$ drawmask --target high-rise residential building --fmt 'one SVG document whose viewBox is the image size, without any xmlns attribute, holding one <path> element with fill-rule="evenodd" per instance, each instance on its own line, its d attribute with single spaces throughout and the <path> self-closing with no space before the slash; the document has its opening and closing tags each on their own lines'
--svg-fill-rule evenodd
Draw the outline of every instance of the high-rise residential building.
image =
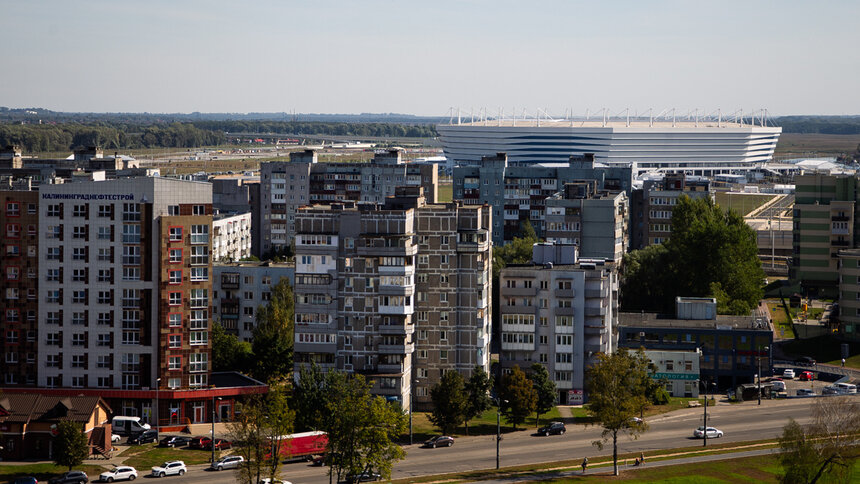
<svg viewBox="0 0 860 484">
<path fill-rule="evenodd" d="M 249 258 L 252 254 L 252 214 L 248 211 L 238 213 L 216 213 L 213 219 L 213 260 L 223 262 L 231 262 Z"/>
<path fill-rule="evenodd" d="M 559 391 L 559 402 L 563 404 L 581 404 L 584 399 L 584 374 L 587 367 L 595 362 L 597 353 L 611 353 L 618 312 L 618 275 L 614 262 L 594 259 L 578 259 L 576 246 L 545 243 L 534 245 L 532 262 L 528 264 L 511 264 L 502 269 L 499 280 L 501 324 L 501 350 L 500 359 L 503 372 L 508 372 L 516 365 L 527 371 L 532 364 L 539 363 L 545 366 Z"/>
<path fill-rule="evenodd" d="M 438 166 L 431 163 L 407 163 L 402 158 L 402 149 L 392 149 L 375 155 L 372 161 L 365 163 L 320 163 L 316 152 L 312 150 L 290 153 L 290 162 L 269 162 L 261 164 L 261 184 L 259 206 L 261 221 L 262 254 L 283 250 L 290 245 L 295 235 L 295 216 L 298 208 L 309 204 L 345 201 L 358 201 L 383 203 L 387 197 L 394 196 L 397 186 L 423 187 L 426 199 L 431 203 L 436 203 L 438 190 Z"/>
<path fill-rule="evenodd" d="M 698 176 L 689 176 L 682 173 L 668 173 L 657 179 L 651 179 L 645 180 L 641 190 L 634 190 L 631 196 L 630 207 L 630 233 L 631 249 L 640 249 L 650 245 L 664 243 L 670 238 L 672 227 L 672 212 L 680 197 L 687 196 L 693 199 L 709 197 L 713 199 L 714 195 L 711 188 L 709 179 Z"/>
<path fill-rule="evenodd" d="M 579 257 L 607 259 L 619 264 L 628 247 L 628 206 L 626 192 L 613 192 L 597 190 L 597 180 L 583 180 L 565 184 L 560 192 L 546 199 L 545 224 L 545 237 L 548 242 L 577 245 Z"/>
<path fill-rule="evenodd" d="M 262 240 L 260 234 L 261 221 L 259 208 L 260 186 L 260 178 L 249 173 L 243 175 L 214 176 L 210 178 L 213 188 L 213 206 L 216 213 L 236 213 L 251 212 L 251 254 L 257 257 L 261 257 Z"/>
<path fill-rule="evenodd" d="M 228 332 L 235 335 L 242 341 L 251 342 L 256 324 L 256 316 L 260 307 L 266 305 L 271 298 L 271 289 L 283 278 L 287 279 L 292 287 L 294 282 L 295 266 L 293 262 L 276 263 L 269 261 L 257 262 L 250 261 L 230 263 L 215 263 L 213 267 L 214 274 L 213 279 L 214 294 L 213 299 L 213 320 L 219 323 Z"/>
<path fill-rule="evenodd" d="M 491 276 L 490 209 L 485 206 L 463 206 L 459 204 L 431 204 L 425 202 L 421 187 L 402 187 L 382 205 L 375 203 L 337 203 L 301 208 L 296 216 L 295 337 L 295 364 L 297 368 L 314 362 L 322 367 L 364 374 L 374 381 L 373 391 L 408 406 L 414 396 L 416 409 L 430 405 L 429 389 L 445 371 L 458 371 L 468 377 L 475 366 L 489 367 Z"/>
<path fill-rule="evenodd" d="M 860 340 L 860 249 L 845 249 L 838 252 L 839 301 L 838 310 L 838 329 L 843 338 L 855 340 Z"/>
<path fill-rule="evenodd" d="M 857 177 L 850 175 L 809 174 L 797 176 L 795 180 L 795 202 L 793 216 L 793 257 L 790 269 L 790 278 L 800 282 L 804 290 L 811 294 L 817 293 L 822 296 L 836 297 L 839 283 L 838 254 L 840 250 L 857 248 L 860 232 L 856 224 L 858 218 L 858 200 L 860 196 Z"/>
<path fill-rule="evenodd" d="M 494 244 L 501 245 L 519 235 L 524 221 L 529 221 L 539 237 L 545 237 L 547 228 L 545 218 L 546 199 L 563 190 L 564 184 L 579 180 L 597 180 L 597 190 L 630 193 L 633 181 L 630 166 L 611 167 L 594 162 L 593 154 L 588 153 L 583 156 L 571 156 L 567 163 L 514 164 L 509 162 L 506 153 L 499 153 L 494 156 L 484 156 L 480 162 L 457 167 L 453 170 L 453 198 L 467 204 L 486 204 L 492 207 L 494 223 L 492 236 Z"/>
</svg>

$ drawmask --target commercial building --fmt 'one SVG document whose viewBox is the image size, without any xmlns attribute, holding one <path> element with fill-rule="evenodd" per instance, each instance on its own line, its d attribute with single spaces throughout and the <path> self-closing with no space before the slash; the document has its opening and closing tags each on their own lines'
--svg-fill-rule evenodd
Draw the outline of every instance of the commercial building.
<svg viewBox="0 0 860 484">
<path fill-rule="evenodd" d="M 526 370 L 534 363 L 544 364 L 559 390 L 559 402 L 563 404 L 578 404 L 584 401 L 584 370 L 596 361 L 596 353 L 610 353 L 614 350 L 612 341 L 618 314 L 618 277 L 615 264 L 601 260 L 578 259 L 576 246 L 547 244 L 534 245 L 532 263 L 507 265 L 500 273 L 501 352 L 500 359 L 503 372 L 508 372 L 515 364 Z"/>
<path fill-rule="evenodd" d="M 652 374 L 652 378 L 666 381 L 665 389 L 672 397 L 698 398 L 700 388 L 705 388 L 700 382 L 699 364 L 701 356 L 698 351 L 669 351 L 649 350 L 644 353 L 656 367 L 656 371 Z"/>
<path fill-rule="evenodd" d="M 790 279 L 799 281 L 807 294 L 817 294 L 821 296 L 837 297 L 839 281 L 838 254 L 840 250 L 858 247 L 858 203 L 860 196 L 857 177 L 850 175 L 835 175 L 811 174 L 796 176 L 795 181 L 795 198 L 793 224 L 793 257 L 790 269 Z"/>
<path fill-rule="evenodd" d="M 727 122 L 723 119 L 670 120 L 653 118 L 606 119 L 601 120 L 569 119 L 499 119 L 468 122 L 455 121 L 437 126 L 446 158 L 455 165 L 474 164 L 495 153 L 506 152 L 513 163 L 565 163 L 571 155 L 594 153 L 597 162 L 631 164 L 635 176 L 648 171 L 680 172 L 704 176 L 750 170 L 772 158 L 781 131 L 779 127 L 759 126 L 735 122 Z"/>
<path fill-rule="evenodd" d="M 735 388 L 740 384 L 753 382 L 760 362 L 763 376 L 772 376 L 771 362 L 773 345 L 773 329 L 767 319 L 750 316 L 729 316 L 716 314 L 716 300 L 711 298 L 680 298 L 676 299 L 676 316 L 652 313 L 620 313 L 618 346 L 634 349 L 643 347 L 647 350 L 678 351 L 700 351 L 701 357 L 699 368 L 702 380 L 709 384 L 716 383 L 719 389 Z"/>
<path fill-rule="evenodd" d="M 426 199 L 431 203 L 436 203 L 438 190 L 438 166 L 434 164 L 407 163 L 402 158 L 402 149 L 392 149 L 375 155 L 370 163 L 319 163 L 316 151 L 290 152 L 290 162 L 269 162 L 261 164 L 261 191 L 258 209 L 261 214 L 261 250 L 264 255 L 283 250 L 290 245 L 295 235 L 295 216 L 298 208 L 309 204 L 348 201 L 358 201 L 383 203 L 387 197 L 393 196 L 397 187 L 406 186 L 423 188 Z"/>
<path fill-rule="evenodd" d="M 519 235 L 524 221 L 529 221 L 539 237 L 545 237 L 546 199 L 563 190 L 564 184 L 579 180 L 597 180 L 597 190 L 617 192 L 622 191 L 629 195 L 633 183 L 630 165 L 612 167 L 594 163 L 593 154 L 588 153 L 582 156 L 570 156 L 564 163 L 518 164 L 509 163 L 507 153 L 498 153 L 493 156 L 484 156 L 479 163 L 465 164 L 454 169 L 453 180 L 453 198 L 467 204 L 481 205 L 486 204 L 492 207 L 494 223 L 493 230 L 493 242 L 499 246 Z"/>
<path fill-rule="evenodd" d="M 231 262 L 249 258 L 252 254 L 252 215 L 249 211 L 241 213 L 217 213 L 213 219 L 213 260 L 223 262 Z"/>
<path fill-rule="evenodd" d="M 628 245 L 628 201 L 625 192 L 598 191 L 596 180 L 583 180 L 565 184 L 560 192 L 546 199 L 545 220 L 545 238 L 548 242 L 577 245 L 580 257 L 605 259 L 620 263 Z"/>
<path fill-rule="evenodd" d="M 650 245 L 664 243 L 670 238 L 672 227 L 672 212 L 680 197 L 687 196 L 692 199 L 705 198 L 713 199 L 714 195 L 711 189 L 710 182 L 707 178 L 695 176 L 688 176 L 682 173 L 664 174 L 661 178 L 645 180 L 641 190 L 634 190 L 631 199 L 631 249 L 640 249 Z"/>
<path fill-rule="evenodd" d="M 256 326 L 256 314 L 259 308 L 267 304 L 271 297 L 271 288 L 285 278 L 289 281 L 290 285 L 294 286 L 295 266 L 294 262 L 276 263 L 270 261 L 256 262 L 215 263 L 213 267 L 214 274 L 213 281 L 214 294 L 213 299 L 213 320 L 221 324 L 226 331 L 237 336 L 240 340 L 250 342 L 253 336 L 253 331 Z"/>
<path fill-rule="evenodd" d="M 295 335 L 295 368 L 315 363 L 322 367 L 364 374 L 374 382 L 373 392 L 401 402 L 405 409 L 414 395 L 416 409 L 429 406 L 429 390 L 445 371 L 458 371 L 468 378 L 475 365 L 489 369 L 491 277 L 490 209 L 485 206 L 463 206 L 459 204 L 430 204 L 424 199 L 421 187 L 401 187 L 385 204 L 344 202 L 300 208 L 296 216 Z"/>
</svg>

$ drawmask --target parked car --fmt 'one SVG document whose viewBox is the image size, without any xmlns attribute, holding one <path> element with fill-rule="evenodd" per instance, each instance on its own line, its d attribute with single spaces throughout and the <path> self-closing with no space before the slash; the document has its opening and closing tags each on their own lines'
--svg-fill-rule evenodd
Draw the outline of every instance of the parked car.
<svg viewBox="0 0 860 484">
<path fill-rule="evenodd" d="M 233 469 L 238 468 L 241 463 L 244 462 L 244 458 L 241 456 L 234 456 L 232 455 L 223 457 L 216 461 L 211 464 L 211 469 L 219 471 L 226 469 Z"/>
<path fill-rule="evenodd" d="M 36 478 L 27 476 L 29 477 L 19 477 L 12 480 L 9 484 L 38 484 L 38 480 Z"/>
<path fill-rule="evenodd" d="M 135 468 L 127 466 L 120 466 L 108 471 L 103 472 L 99 477 L 100 481 L 109 483 L 120 480 L 133 480 L 137 478 L 138 474 Z"/>
<path fill-rule="evenodd" d="M 191 437 L 183 436 L 167 436 L 162 439 L 159 443 L 159 447 L 183 447 L 189 445 L 192 439 Z"/>
<path fill-rule="evenodd" d="M 441 436 L 436 436 L 424 442 L 424 447 L 434 448 L 442 446 L 451 447 L 454 443 L 454 438 L 449 436 L 439 435 Z"/>
<path fill-rule="evenodd" d="M 147 443 L 154 443 L 158 441 L 158 434 L 157 430 L 151 429 L 153 430 L 147 430 L 134 436 L 130 437 L 126 442 L 130 445 L 139 445 Z"/>
<path fill-rule="evenodd" d="M 186 464 L 182 461 L 168 461 L 160 466 L 152 467 L 152 476 L 157 477 L 164 477 L 170 475 L 176 475 L 183 476 L 187 471 Z"/>
<path fill-rule="evenodd" d="M 816 396 L 816 394 L 813 390 L 809 389 L 797 389 L 796 392 L 796 396 L 803 397 L 809 397 Z"/>
<path fill-rule="evenodd" d="M 793 363 L 805 366 L 813 366 L 816 364 L 816 360 L 808 356 L 802 356 L 795 359 Z"/>
<path fill-rule="evenodd" d="M 814 374 L 810 371 L 801 371 L 799 375 L 799 380 L 802 381 L 813 381 L 814 379 Z"/>
<path fill-rule="evenodd" d="M 771 382 L 771 383 L 773 390 L 777 392 L 782 392 L 786 391 L 786 386 L 784 381 L 780 380 L 775 380 Z"/>
<path fill-rule="evenodd" d="M 551 434 L 564 434 L 566 430 L 564 422 L 552 422 L 547 425 L 538 429 L 537 434 L 547 436 Z"/>
<path fill-rule="evenodd" d="M 712 427 L 707 427 L 707 438 L 718 438 L 723 436 L 723 432 L 716 428 Z M 705 427 L 701 426 L 694 430 L 693 435 L 696 438 L 704 438 L 705 434 Z"/>
<path fill-rule="evenodd" d="M 344 482 L 348 483 L 361 482 L 376 481 L 381 479 L 381 475 L 379 473 L 371 471 L 365 471 L 357 475 L 348 474 L 345 479 Z"/>
<path fill-rule="evenodd" d="M 292 484 L 292 483 L 288 481 L 284 481 L 277 479 L 267 478 L 263 478 L 258 481 L 258 484 Z"/>
<path fill-rule="evenodd" d="M 836 387 L 832 386 L 826 386 L 822 391 L 822 395 L 834 395 L 839 394 L 839 390 Z"/>
<path fill-rule="evenodd" d="M 206 449 L 210 442 L 211 442 L 211 438 L 202 436 L 198 436 L 191 439 L 188 445 L 189 448 L 196 449 Z"/>
<path fill-rule="evenodd" d="M 117 443 L 121 441 L 121 436 L 117 434 L 112 434 L 111 437 L 111 442 L 113 443 Z"/>
<path fill-rule="evenodd" d="M 315 466 L 325 466 L 325 455 L 317 455 L 312 458 L 312 465 Z"/>
<path fill-rule="evenodd" d="M 789 379 L 793 379 L 795 377 L 795 373 L 794 370 L 789 368 L 790 369 L 785 369 L 783 373 L 783 378 Z"/>
<path fill-rule="evenodd" d="M 220 450 L 229 449 L 233 446 L 231 442 L 223 439 L 215 439 L 214 442 L 211 439 L 206 445 L 206 450 L 212 450 L 214 444 L 215 450 Z"/>
<path fill-rule="evenodd" d="M 48 481 L 49 484 L 67 484 L 72 483 L 79 484 L 88 482 L 88 476 L 84 472 L 80 471 L 70 471 L 65 473 L 60 476 L 53 478 Z"/>
</svg>

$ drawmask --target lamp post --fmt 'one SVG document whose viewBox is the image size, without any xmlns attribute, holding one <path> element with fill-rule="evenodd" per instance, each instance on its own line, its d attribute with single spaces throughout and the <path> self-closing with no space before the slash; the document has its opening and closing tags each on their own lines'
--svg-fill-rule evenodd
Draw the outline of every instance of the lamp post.
<svg viewBox="0 0 860 484">
<path fill-rule="evenodd" d="M 496 399 L 497 407 L 497 424 L 496 447 L 496 469 L 498 470 L 500 467 L 500 442 L 502 438 L 500 431 L 500 408 L 501 402 L 508 403 L 508 401 L 504 400 Z"/>
<path fill-rule="evenodd" d="M 707 440 L 708 438 L 707 433 L 708 429 L 707 422 L 707 408 L 708 404 L 707 387 L 707 383 L 703 380 L 705 379 L 701 379 L 696 381 L 700 389 L 704 385 L 705 390 L 704 395 L 704 399 L 703 430 L 703 447 L 707 447 Z"/>
<path fill-rule="evenodd" d="M 419 383 L 419 380 L 415 379 L 410 387 L 410 397 L 409 420 L 409 426 L 410 442 L 410 446 L 413 445 L 413 407 L 414 393 L 413 389 L 414 385 Z"/>
<path fill-rule="evenodd" d="M 155 427 L 157 433 L 159 430 L 159 391 L 161 378 L 156 378 L 156 394 L 155 417 Z"/>
<path fill-rule="evenodd" d="M 215 409 L 216 402 L 216 398 L 213 394 L 212 401 L 212 412 L 211 435 L 211 440 L 210 444 L 212 449 L 211 462 L 214 463 L 215 461 L 215 418 L 216 414 Z M 217 400 L 221 401 L 221 397 L 217 397 Z"/>
<path fill-rule="evenodd" d="M 761 405 L 761 371 L 762 373 L 761 364 L 761 354 L 762 350 L 759 346 L 758 363 L 758 405 Z M 769 352 L 769 347 L 764 345 L 763 349 L 765 352 Z"/>
</svg>

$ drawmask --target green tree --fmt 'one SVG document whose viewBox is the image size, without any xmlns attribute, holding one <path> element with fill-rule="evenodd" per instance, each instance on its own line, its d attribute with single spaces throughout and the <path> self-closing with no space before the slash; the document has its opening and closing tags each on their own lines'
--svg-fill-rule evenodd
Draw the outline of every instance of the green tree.
<svg viewBox="0 0 860 484">
<path fill-rule="evenodd" d="M 256 364 L 253 370 L 254 377 L 262 381 L 267 381 L 287 377 L 292 374 L 293 358 L 294 298 L 288 278 L 282 278 L 271 290 L 271 298 L 268 304 L 258 308 L 256 320 L 257 324 L 254 330 L 252 348 Z"/>
<path fill-rule="evenodd" d="M 244 373 L 250 372 L 253 355 L 251 348 L 251 343 L 240 341 L 237 336 L 227 333 L 221 324 L 213 321 L 211 334 L 212 348 L 213 371 L 238 371 Z"/>
<path fill-rule="evenodd" d="M 734 210 L 724 211 L 708 197 L 695 199 L 682 195 L 672 212 L 672 231 L 668 242 L 625 255 L 625 269 L 621 294 L 623 307 L 628 310 L 649 310 L 671 312 L 676 296 L 717 297 L 720 312 L 732 314 L 747 314 L 756 307 L 763 294 L 760 282 L 764 276 L 759 259 L 755 233 Z"/>
<path fill-rule="evenodd" d="M 510 374 L 506 375 L 502 378 L 502 384 L 500 394 L 500 411 L 513 426 L 515 431 L 518 424 L 523 423 L 527 417 L 533 413 L 536 408 L 538 395 L 532 383 L 518 366 L 514 366 Z"/>
<path fill-rule="evenodd" d="M 279 475 L 282 461 L 280 454 L 281 446 L 286 444 L 282 437 L 288 435 L 293 428 L 294 412 L 287 407 L 286 388 L 282 385 L 272 385 L 266 395 L 252 395 L 238 405 L 237 419 L 227 424 L 228 434 L 234 443 L 234 454 L 242 456 L 245 460 L 236 472 L 238 481 L 247 484 L 259 483 L 263 477 L 274 478 Z"/>
<path fill-rule="evenodd" d="M 442 434 L 451 434 L 465 419 L 465 413 L 468 401 L 463 378 L 458 371 L 447 371 L 438 383 L 431 388 L 430 394 L 433 405 L 433 409 L 429 417 L 430 421 L 441 430 Z"/>
<path fill-rule="evenodd" d="M 812 484 L 820 481 L 827 482 L 847 483 L 854 481 L 853 470 L 860 455 L 856 445 L 856 438 L 860 431 L 860 404 L 848 396 L 816 399 L 812 412 L 812 422 L 807 425 L 800 425 L 792 418 L 785 427 L 779 440 L 781 452 L 778 457 L 783 470 L 780 481 L 787 484 L 801 483 Z"/>
<path fill-rule="evenodd" d="M 537 396 L 535 408 L 536 420 L 536 426 L 540 427 L 539 420 L 540 415 L 549 412 L 554 407 L 557 400 L 557 388 L 555 383 L 551 378 L 545 366 L 539 363 L 534 363 L 531 367 L 531 372 L 529 376 Z"/>
<path fill-rule="evenodd" d="M 469 420 L 476 418 L 492 407 L 492 399 L 489 395 L 493 385 L 493 378 L 486 372 L 482 366 L 478 365 L 473 370 L 471 376 L 465 385 L 465 389 L 467 396 L 466 408 L 464 413 L 466 428 L 466 433 L 468 436 L 468 424 Z"/>
<path fill-rule="evenodd" d="M 54 458 L 54 462 L 59 466 L 67 467 L 70 472 L 73 467 L 79 466 L 89 455 L 88 440 L 83 431 L 81 424 L 66 420 L 56 423 L 56 435 L 53 442 Z"/>
<path fill-rule="evenodd" d="M 405 452 L 393 440 L 406 431 L 408 419 L 398 405 L 387 402 L 384 398 L 370 394 L 371 384 L 360 375 L 348 376 L 339 372 L 329 372 L 328 384 L 329 396 L 326 408 L 326 420 L 324 430 L 328 433 L 329 445 L 328 461 L 330 465 L 329 476 L 336 476 L 338 481 L 349 475 L 356 476 L 365 470 L 376 470 L 386 479 L 390 478 L 391 470 L 394 462 L 405 458 Z"/>
<path fill-rule="evenodd" d="M 300 431 L 317 430 L 323 428 L 325 420 L 326 406 L 328 396 L 327 374 L 315 362 L 310 365 L 303 365 L 299 370 L 299 374 L 293 390 L 293 406 L 296 410 L 296 429 Z"/>
<path fill-rule="evenodd" d="M 634 422 L 633 418 L 646 404 L 647 398 L 643 390 L 647 385 L 650 378 L 647 365 L 639 358 L 623 348 L 612 354 L 599 354 L 597 363 L 588 368 L 586 375 L 586 388 L 588 392 L 588 403 L 586 407 L 590 414 L 603 429 L 600 439 L 592 443 L 602 450 L 605 443 L 611 439 L 613 448 L 613 464 L 614 474 L 618 476 L 617 455 L 617 439 L 619 432 L 624 432 L 636 439 L 648 426 L 643 422 Z"/>
</svg>

